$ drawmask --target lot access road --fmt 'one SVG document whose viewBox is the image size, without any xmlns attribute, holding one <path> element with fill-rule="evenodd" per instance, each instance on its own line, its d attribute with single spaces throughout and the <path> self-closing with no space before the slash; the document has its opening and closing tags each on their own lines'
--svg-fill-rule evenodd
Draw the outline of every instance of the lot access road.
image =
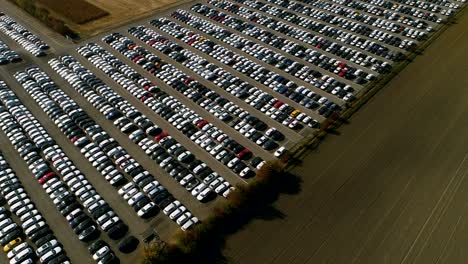
<svg viewBox="0 0 468 264">
<path fill-rule="evenodd" d="M 442 263 L 452 264 L 465 263 L 468 258 L 468 209 L 467 205 L 468 173 L 468 82 L 466 61 L 468 57 L 468 14 L 465 10 L 456 23 L 449 28 L 420 56 L 409 65 L 352 118 L 349 124 L 342 127 L 337 135 L 331 135 L 292 172 L 303 179 L 300 195 L 282 196 L 274 206 L 284 214 L 283 218 L 269 221 L 257 220 L 229 239 L 225 253 L 229 263 L 289 263 L 331 263 L 335 264 L 368 263 L 415 263 L 419 264 Z"/>
</svg>

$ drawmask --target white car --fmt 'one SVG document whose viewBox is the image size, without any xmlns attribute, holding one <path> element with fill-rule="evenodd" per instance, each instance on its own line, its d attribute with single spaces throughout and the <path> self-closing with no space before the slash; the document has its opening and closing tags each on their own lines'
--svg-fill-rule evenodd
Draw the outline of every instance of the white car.
<svg viewBox="0 0 468 264">
<path fill-rule="evenodd" d="M 169 217 L 172 221 L 173 220 L 177 219 L 181 215 L 187 210 L 185 206 L 181 206 L 179 207 L 170 214 Z"/>
<path fill-rule="evenodd" d="M 132 206 L 144 197 L 144 194 L 141 192 L 139 192 L 137 193 L 128 200 L 128 204 L 131 206 Z"/>
<path fill-rule="evenodd" d="M 187 175 L 183 178 L 181 180 L 179 183 L 183 186 L 184 186 L 193 179 L 196 177 L 192 174 L 189 174 Z"/>
<path fill-rule="evenodd" d="M 181 202 L 177 200 L 168 205 L 163 209 L 163 213 L 166 215 L 168 215 L 174 211 L 175 209 L 181 205 Z"/>
<path fill-rule="evenodd" d="M 187 212 L 183 213 L 179 218 L 177 218 L 176 222 L 178 225 L 182 225 L 189 220 L 192 216 L 193 215 L 189 212 Z"/>
<path fill-rule="evenodd" d="M 259 163 L 256 167 L 257 170 L 260 170 L 266 162 L 264 161 L 263 161 Z"/>
<path fill-rule="evenodd" d="M 24 242 L 20 244 L 13 248 L 12 250 L 7 253 L 7 256 L 10 260 L 11 259 L 21 251 L 28 247 L 28 243 L 26 242 Z"/>
<path fill-rule="evenodd" d="M 227 168 L 232 168 L 240 162 L 240 159 L 236 157 L 234 158 L 230 161 L 229 161 L 227 165 L 229 167 Z"/>
<path fill-rule="evenodd" d="M 232 186 L 227 182 L 225 182 L 223 183 L 217 187 L 214 191 L 218 194 L 222 194 L 225 191 L 230 187 Z"/>
<path fill-rule="evenodd" d="M 151 210 L 156 206 L 155 203 L 151 202 L 150 202 L 147 204 L 138 211 L 137 214 L 140 218 L 141 217 Z"/>
<path fill-rule="evenodd" d="M 40 257 L 41 256 L 49 249 L 57 246 L 58 245 L 58 241 L 55 239 L 53 239 L 44 244 L 36 250 L 36 255 Z"/>
<path fill-rule="evenodd" d="M 209 188 L 206 188 L 199 192 L 199 193 L 196 198 L 197 198 L 198 201 L 202 201 L 206 199 L 212 192 L 213 191 Z"/>
<path fill-rule="evenodd" d="M 208 188 L 208 186 L 206 184 L 202 183 L 200 184 L 194 188 L 191 192 L 192 195 L 196 197 L 198 194 L 206 188 Z"/>
<path fill-rule="evenodd" d="M 192 218 L 184 223 L 181 227 L 182 230 L 185 231 L 189 229 L 199 221 L 198 218 L 194 217 L 192 217 Z"/>
<path fill-rule="evenodd" d="M 122 196 L 123 195 L 131 189 L 135 187 L 135 184 L 132 182 L 130 182 L 126 184 L 118 190 L 118 194 Z"/>
<path fill-rule="evenodd" d="M 288 150 L 284 147 L 281 147 L 274 152 L 274 156 L 278 158 L 282 157 L 287 151 Z"/>
<path fill-rule="evenodd" d="M 110 248 L 107 246 L 105 246 L 101 248 L 93 255 L 93 259 L 97 261 L 101 259 L 107 254 L 110 252 Z"/>
</svg>

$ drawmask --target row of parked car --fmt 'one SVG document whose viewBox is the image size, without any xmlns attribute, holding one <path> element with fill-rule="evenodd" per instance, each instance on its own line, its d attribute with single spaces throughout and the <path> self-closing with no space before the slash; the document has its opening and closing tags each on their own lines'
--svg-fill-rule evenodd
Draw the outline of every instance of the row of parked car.
<svg viewBox="0 0 468 264">
<path fill-rule="evenodd" d="M 6 88 L 1 94 L 2 103 L 6 106 L 12 115 L 8 119 L 14 125 L 19 125 L 20 130 L 16 134 L 15 139 L 20 139 L 23 144 L 26 143 L 20 153 L 21 156 L 25 156 L 29 168 L 59 211 L 67 221 L 70 227 L 80 240 L 86 243 L 98 237 L 99 233 L 97 219 L 113 210 L 100 196 L 84 176 L 74 165 L 59 146 L 54 142 L 45 130 L 17 98 L 12 91 Z M 128 227 L 120 221 L 117 225 L 113 225 L 108 229 L 107 233 L 111 238 L 116 239 L 120 238 L 122 233 L 125 234 Z M 39 232 L 47 234 L 49 230 L 44 223 L 39 222 L 35 224 L 36 228 L 44 230 Z M 18 74 L 18 79 L 25 78 L 24 74 Z M 60 251 L 53 251 L 53 255 L 60 255 Z M 101 226 L 105 222 L 100 222 Z M 30 144 L 31 140 L 34 144 Z M 87 208 L 85 212 L 83 208 Z"/>
<path fill-rule="evenodd" d="M 128 29 L 130 33 L 154 48 L 167 54 L 171 58 L 177 58 L 176 60 L 197 74 L 239 99 L 243 100 L 258 110 L 263 109 L 264 114 L 268 109 L 272 113 L 276 113 L 275 120 L 279 122 L 284 122 L 295 109 L 281 102 L 274 108 L 274 101 L 278 102 L 279 100 L 233 75 L 219 67 L 207 61 L 198 55 L 183 48 L 151 29 L 143 26 Z M 248 129 L 251 134 L 255 134 L 261 137 L 263 131 L 269 128 L 266 124 L 253 115 L 252 111 L 249 112 L 235 104 L 233 101 L 229 101 L 229 94 L 226 98 L 214 91 L 195 81 L 188 75 L 172 67 L 172 69 L 166 74 L 170 76 L 172 72 L 177 72 L 178 78 L 184 78 L 184 82 L 191 82 L 187 85 L 182 84 L 177 86 L 177 90 L 195 102 L 220 119 L 225 122 L 235 122 L 237 119 L 244 122 L 251 127 Z M 151 23 L 158 26 L 164 31 L 182 37 L 177 31 L 171 31 L 159 20 L 153 20 Z M 306 124 L 312 123 L 312 119 L 303 112 L 300 116 Z M 274 141 L 281 141 L 283 137 L 281 133 L 277 131 L 278 136 Z M 216 57 L 220 62 L 225 59 L 229 59 L 229 57 Z M 223 118 L 229 113 L 230 118 Z M 187 43 L 195 44 L 194 40 Z M 197 48 L 202 46 L 193 45 Z M 291 126 L 297 123 L 296 121 Z"/>
<path fill-rule="evenodd" d="M 192 15 L 186 11 L 172 13 L 174 17 L 192 26 L 205 32 L 217 30 L 221 36 L 215 36 L 222 41 L 224 34 L 230 38 L 230 45 L 239 49 L 251 56 L 270 64 L 283 71 L 314 86 L 319 89 L 339 97 L 347 101 L 351 100 L 353 92 L 347 88 L 351 86 L 345 84 L 344 78 L 351 80 L 358 84 L 363 84 L 374 75 L 361 71 L 356 68 L 348 65 L 334 58 L 329 57 L 286 38 L 280 37 L 273 33 L 262 29 L 246 22 L 239 24 L 241 20 L 228 16 L 224 16 L 222 23 L 233 28 L 242 33 L 248 36 L 271 46 L 273 49 L 267 47 L 249 40 L 204 20 Z M 193 9 L 197 10 L 207 16 L 216 21 L 217 17 L 209 16 L 210 11 L 206 12 L 204 10 L 213 10 L 206 6 L 194 6 Z M 304 63 L 288 58 L 282 55 L 282 51 L 304 60 Z M 326 75 L 321 72 L 316 70 L 316 66 L 331 73 L 334 77 Z M 343 89 L 348 91 L 345 93 L 330 93 L 335 89 Z M 227 22 L 236 20 L 236 23 Z"/>
<path fill-rule="evenodd" d="M 158 92 L 157 96 L 161 101 L 158 103 L 149 105 L 154 111 L 170 122 L 172 118 L 176 127 L 184 133 L 182 121 L 190 126 L 194 126 L 198 128 L 198 132 L 194 133 L 187 131 L 184 132 L 190 139 L 201 146 L 205 150 L 210 153 L 215 146 L 220 142 L 231 141 L 231 150 L 235 152 L 234 156 L 250 153 L 243 158 L 251 156 L 250 151 L 235 141 L 231 140 L 222 132 L 217 128 L 202 118 L 192 110 L 182 104 L 172 97 Z M 164 64 L 158 71 L 152 72 L 167 84 L 179 91 L 184 92 L 187 96 L 187 87 L 198 88 L 201 90 L 205 89 L 204 94 L 210 91 L 203 86 L 197 84 L 193 79 L 179 71 L 169 64 Z M 117 34 L 112 35 L 114 36 L 109 36 L 104 39 L 121 52 L 132 51 L 136 49 L 142 50 L 144 49 L 136 46 L 127 38 Z M 239 161 L 234 171 L 241 174 L 241 176 L 246 176 L 254 174 L 243 161 Z M 174 104 L 180 109 L 172 115 L 165 117 L 164 105 L 166 105 L 166 109 L 174 108 Z M 129 54 L 129 56 L 134 56 L 133 60 L 138 59 L 138 54 Z M 135 48 L 131 51 L 126 47 L 129 45 Z M 127 45 L 123 44 L 128 41 Z M 173 111 L 166 112 L 169 114 Z M 147 99 L 144 103 L 147 104 Z M 238 154 L 243 151 L 243 154 Z M 263 126 L 264 123 L 260 121 Z"/>
<path fill-rule="evenodd" d="M 0 225 L 2 229 L 0 234 L 2 241 L 6 238 L 10 239 L 10 234 L 14 235 L 12 239 L 3 247 L 5 253 L 7 253 L 7 257 L 10 264 L 23 263 L 35 263 L 37 257 L 32 247 L 25 241 L 21 238 L 22 234 L 23 236 L 21 227 L 18 226 L 10 216 L 10 212 L 5 209 L 4 207 L 0 207 Z"/>
<path fill-rule="evenodd" d="M 0 82 L 0 98 L 2 102 L 0 109 L 0 126 L 21 157 L 26 163 L 29 169 L 40 182 L 56 177 L 50 166 L 49 161 L 46 161 L 42 155 L 41 146 L 43 150 L 54 143 L 52 142 L 40 128 L 36 127 L 30 117 L 30 113 L 25 111 L 22 105 L 5 83 Z M 24 233 L 37 247 L 37 255 L 42 263 L 69 263 L 65 253 L 62 247 L 55 237 L 52 231 L 34 204 L 25 191 L 21 183 L 6 162 L 0 162 L 5 169 L 5 174 L 2 178 L 1 192 L 10 205 L 10 211 L 16 215 L 22 222 Z M 60 192 L 54 192 L 55 188 L 44 182 L 42 186 L 54 203 L 64 216 L 71 212 L 71 208 L 67 209 L 68 203 L 65 196 Z M 14 247 L 21 240 L 15 239 L 21 235 L 21 231 L 11 229 L 13 228 L 2 227 L 2 233 L 4 240 L 2 244 L 5 251 L 9 251 L 9 247 Z M 22 263 L 27 258 L 31 257 L 35 260 L 36 255 L 31 251 L 27 250 L 27 253 L 23 253 L 17 257 L 23 259 L 13 263 Z M 82 239 L 89 237 L 81 226 L 80 229 L 76 229 L 77 233 Z M 19 248 L 13 253 L 9 252 L 10 255 L 19 253 Z M 31 134 L 35 136 L 36 142 L 31 138 Z M 24 132 L 29 130 L 30 134 Z"/>
<path fill-rule="evenodd" d="M 149 141 L 145 141 L 147 135 L 144 131 L 157 136 L 156 132 L 162 130 L 157 127 L 148 119 L 132 108 L 127 102 L 81 65 L 72 56 L 64 56 L 59 59 L 54 59 L 49 62 L 51 66 L 79 92 L 99 110 L 104 114 L 104 106 L 109 106 L 114 114 L 106 117 L 122 128 L 129 124 L 133 125 L 133 129 L 122 129 L 124 133 L 128 134 L 130 139 L 141 147 L 147 154 L 153 154 L 152 150 L 156 150 L 157 144 L 151 145 Z M 118 190 L 119 195 L 137 212 L 138 216 L 146 218 L 154 215 L 157 211 L 158 207 L 162 209 L 175 200 L 173 196 L 147 171 L 132 158 L 122 147 L 115 143 L 113 147 L 107 150 L 103 150 L 114 164 L 125 174 L 132 178 L 132 181 L 127 183 Z M 108 98 L 115 103 L 120 102 L 123 107 L 127 112 L 121 112 L 115 108 L 103 98 Z M 190 226 L 184 221 L 181 225 L 187 229 L 198 221 L 187 210 L 186 215 L 188 214 L 196 221 L 192 221 Z M 124 120 L 128 121 L 125 125 L 120 125 Z M 135 123 L 129 121 L 134 120 Z"/>
<path fill-rule="evenodd" d="M 145 139 L 143 145 L 150 145 L 149 150 L 145 152 L 154 160 L 176 180 L 185 187 L 188 191 L 192 191 L 203 179 L 211 174 L 219 178 L 224 186 L 216 193 L 221 194 L 229 189 L 230 184 L 215 172 L 179 143 L 166 132 L 161 130 L 159 134 L 154 137 L 149 137 Z M 151 90 L 155 93 L 149 95 L 143 101 L 147 106 L 164 118 L 182 132 L 188 137 L 199 131 L 204 131 L 193 122 L 183 122 L 182 115 L 186 118 L 196 117 L 195 113 L 165 93 L 161 91 L 156 86 L 152 86 Z M 132 75 L 133 71 L 127 65 L 123 64 L 113 56 L 106 56 L 100 57 L 96 54 L 107 54 L 102 48 L 96 45 L 89 44 L 87 47 L 82 47 L 79 52 L 89 57 L 88 59 L 99 68 L 106 72 L 106 69 L 120 69 L 120 71 L 111 76 L 118 83 L 131 92 L 135 97 L 139 98 L 138 93 L 139 90 L 146 91 L 143 87 L 138 87 L 138 83 L 142 84 L 144 82 L 150 85 L 148 80 L 138 75 Z M 208 188 L 202 192 L 192 193 L 199 201 L 204 201 L 209 200 L 211 193 Z M 212 127 L 211 134 L 217 133 L 219 138 L 224 136 L 217 128 Z M 122 67 L 113 66 L 110 65 L 121 64 Z M 171 110 L 164 113 L 164 109 Z M 132 80 L 131 76 L 135 76 Z"/>
<path fill-rule="evenodd" d="M 284 135 L 276 129 L 270 127 L 253 115 L 214 91 L 209 89 L 205 86 L 192 81 L 189 86 L 185 85 L 180 85 L 176 89 L 190 99 L 195 102 L 221 120 L 229 124 L 243 135 L 254 142 L 263 137 L 264 141 L 260 145 L 269 151 L 278 148 L 278 143 L 284 140 Z M 272 97 L 266 98 L 266 93 L 255 92 L 257 89 L 247 83 L 235 78 L 234 76 L 214 65 L 209 63 L 198 55 L 185 49 L 181 48 L 172 49 L 168 47 L 173 43 L 176 47 L 180 47 L 151 29 L 141 26 L 133 28 L 129 28 L 129 32 L 158 50 L 164 49 L 170 57 L 183 57 L 180 62 L 188 68 L 202 77 L 212 82 L 220 88 L 225 88 L 227 92 L 249 103 L 256 108 L 259 109 L 269 102 Z M 184 81 L 192 79 L 191 77 L 173 67 L 165 74 L 161 74 L 156 77 L 163 78 L 171 76 L 171 72 Z M 311 118 L 301 112 L 299 120 L 303 120 L 309 123 Z M 272 132 L 272 138 L 265 134 L 265 130 Z M 231 118 L 223 118 L 229 113 Z M 255 94 L 248 96 L 251 91 Z"/>
<path fill-rule="evenodd" d="M 407 39 L 403 39 L 396 34 L 365 25 L 362 21 L 353 21 L 346 18 L 343 14 L 335 15 L 316 9 L 306 12 L 305 10 L 297 9 L 293 11 L 288 11 L 290 6 L 285 6 L 289 2 L 278 0 L 265 0 L 271 3 L 286 8 L 284 9 L 258 1 L 249 1 L 235 0 L 238 2 L 244 3 L 256 9 L 261 10 L 267 13 L 275 13 L 276 16 L 293 23 L 297 22 L 301 25 L 305 26 L 311 23 L 320 23 L 319 29 L 320 27 L 319 33 L 324 34 L 328 31 L 331 31 L 339 33 L 344 32 L 357 34 L 365 38 L 373 38 L 391 46 L 400 48 L 401 49 L 410 49 L 412 46 L 418 44 Z M 421 40 L 427 36 L 427 32 L 421 31 L 416 31 L 414 36 L 409 36 L 414 39 Z M 305 15 L 306 16 L 297 15 L 299 14 Z"/>
<path fill-rule="evenodd" d="M 63 248 L 47 224 L 45 219 L 35 206 L 16 174 L 5 159 L 0 153 L 0 191 L 10 209 L 9 211 L 0 206 L 0 242 L 3 249 L 11 263 L 35 263 L 38 257 L 42 263 L 70 263 Z M 9 215 L 11 211 L 22 224 L 18 226 Z M 35 252 L 25 239 L 26 237 L 32 242 L 36 249 Z M 45 223 L 39 225 L 41 228 L 36 227 L 36 223 Z M 41 229 L 48 230 L 48 232 L 42 232 Z"/>
<path fill-rule="evenodd" d="M 132 160 L 126 162 L 122 158 L 118 162 L 114 162 L 117 155 L 111 150 L 121 149 L 117 142 L 112 138 L 91 118 L 73 100 L 54 84 L 52 83 L 47 75 L 37 69 L 37 78 L 49 80 L 49 84 L 45 87 L 37 84 L 26 88 L 30 95 L 35 99 L 38 104 L 43 105 L 53 106 L 54 112 L 61 113 L 50 117 L 55 123 L 63 120 L 70 125 L 64 132 L 76 146 L 80 148 L 83 155 L 101 174 L 112 186 L 120 186 L 127 182 L 122 173 L 132 173 L 132 175 L 139 175 L 129 168 L 139 166 Z M 155 203 L 151 203 L 148 198 L 139 200 L 129 196 L 128 202 L 138 215 L 145 218 L 155 214 Z M 121 221 L 113 212 L 109 212 L 107 219 L 98 222 L 102 222 L 101 229 L 106 231 Z M 125 156 L 126 152 L 122 150 L 120 156 Z M 48 113 L 50 110 L 42 108 Z M 74 131 L 69 133 L 67 131 Z M 111 153 L 115 155 L 106 154 Z"/>
<path fill-rule="evenodd" d="M 188 170 L 180 166 L 180 162 L 184 163 L 185 158 L 194 155 L 184 149 L 169 135 L 161 139 L 157 137 L 154 139 L 170 154 L 177 154 L 173 156 L 164 154 L 163 150 L 158 151 L 161 155 L 155 160 L 172 176 L 183 186 L 195 196 L 198 200 L 202 200 L 210 194 L 209 190 L 212 189 L 217 193 L 226 197 L 232 189 L 229 183 L 215 173 L 204 163 L 198 160 L 190 160 L 186 161 Z M 161 91 L 154 91 L 154 97 L 146 99 L 143 102 L 150 108 L 172 124 L 189 138 L 208 152 L 212 151 L 215 147 L 217 143 L 228 139 L 226 135 L 220 130 L 199 117 L 194 111 L 181 104 L 174 98 Z M 104 65 L 102 60 L 105 56 L 101 58 L 93 57 L 90 52 L 91 49 L 97 54 L 104 50 L 98 46 L 94 45 L 88 45 L 89 49 L 81 49 L 80 52 L 86 56 L 96 65 Z M 244 164 L 239 160 L 235 171 L 246 177 L 254 173 Z M 230 148 L 236 147 L 243 151 L 245 148 L 233 141 Z M 183 129 L 188 126 L 197 129 Z M 182 149 L 180 156 L 177 152 Z M 196 188 L 200 185 L 203 189 Z M 164 109 L 170 110 L 165 113 Z M 175 166 L 170 165 L 175 162 Z"/>
<path fill-rule="evenodd" d="M 404 23 L 408 25 L 412 24 L 416 19 L 421 19 L 435 23 L 439 24 L 443 22 L 444 18 L 430 12 L 395 2 L 383 0 L 366 0 L 362 1 L 350 1 L 348 6 L 352 7 L 356 9 L 361 8 L 369 8 L 369 6 L 379 8 L 383 10 L 382 14 L 388 19 Z M 445 10 L 443 10 L 444 15 L 447 15 Z"/>
<path fill-rule="evenodd" d="M 272 89 L 295 102 L 300 104 L 309 109 L 315 109 L 326 104 L 328 98 L 308 89 L 303 86 L 298 86 L 293 82 L 279 75 L 267 70 L 251 60 L 226 48 L 171 21 L 164 18 L 151 21 L 154 26 L 159 28 L 164 32 L 202 51 L 214 59 L 230 66 L 247 77 L 251 78 L 258 82 L 260 86 L 264 85 L 266 90 Z M 204 77 L 213 82 L 222 88 L 234 79 L 243 90 L 237 89 L 235 96 L 247 100 L 248 97 L 249 104 L 259 110 L 266 105 L 266 109 L 260 110 L 263 112 L 278 112 L 273 107 L 279 100 L 268 93 L 263 91 L 232 75 L 220 67 L 208 62 L 197 55 L 198 61 L 185 61 L 184 63 L 193 70 L 198 68 L 201 73 L 208 76 Z M 282 113 L 277 113 L 273 119 L 292 129 L 299 130 L 306 125 L 312 127 L 317 125 L 317 121 L 313 119 L 305 113 L 294 108 L 285 103 L 280 102 L 281 106 L 277 106 Z M 206 27 L 199 27 L 200 30 L 212 34 L 212 29 L 218 29 L 213 25 Z M 248 49 L 253 56 L 257 56 L 261 52 L 256 52 L 255 49 Z M 195 18 L 190 18 L 189 23 L 197 23 Z M 190 54 L 185 56 L 191 58 L 194 53 L 183 51 Z M 179 13 L 173 13 L 173 16 L 180 18 Z M 224 38 L 224 40 L 229 41 L 229 37 Z M 293 112 L 298 114 L 291 115 Z M 282 64 L 279 61 L 277 65 Z"/>
<path fill-rule="evenodd" d="M 353 81 L 358 84 L 365 84 L 370 77 L 374 76 L 370 72 L 364 71 L 358 68 L 358 64 L 354 66 L 346 62 L 340 60 L 339 56 L 335 55 L 329 55 L 319 52 L 316 47 L 306 47 L 304 43 L 295 41 L 282 37 L 278 31 L 274 33 L 270 31 L 261 29 L 260 27 L 250 26 L 242 31 L 249 35 L 272 47 L 285 52 L 297 58 L 302 59 L 310 64 L 303 65 L 302 63 L 290 61 L 289 59 L 282 63 L 288 62 L 282 67 L 288 67 L 287 73 L 295 64 L 297 69 L 306 68 L 306 70 L 291 73 L 303 80 L 307 77 L 308 72 L 316 78 L 321 77 L 322 73 L 319 74 L 315 72 L 315 68 L 318 67 L 326 72 L 330 72 L 335 78 L 340 79 L 340 77 Z M 280 22 L 238 5 L 238 4 L 225 1 L 220 2 L 212 1 L 208 1 L 213 5 L 232 12 L 252 22 L 258 23 L 274 29 L 280 27 Z M 374 71 L 383 72 L 388 70 L 388 63 L 383 62 L 382 67 L 376 63 L 367 65 Z M 326 49 L 328 53 L 334 47 Z M 243 38 L 237 35 L 238 40 Z M 345 86 L 340 83 L 339 87 Z"/>
<path fill-rule="evenodd" d="M 364 8 L 362 12 L 357 12 L 353 9 L 337 3 L 333 1 L 325 2 L 319 1 L 310 3 L 307 5 L 294 1 L 274 1 L 273 3 L 283 7 L 318 19 L 318 16 L 325 15 L 323 12 L 334 17 L 335 20 L 340 18 L 337 16 L 333 16 L 333 14 L 337 14 L 343 17 L 375 27 L 389 32 L 403 34 L 401 35 L 406 36 L 405 31 L 410 30 L 415 30 L 418 34 L 425 31 L 429 33 L 432 29 L 427 22 L 418 19 L 414 24 L 409 26 L 403 25 L 397 22 L 379 18 L 383 13 L 381 10 L 369 5 L 369 9 Z M 333 23 L 333 19 L 329 22 Z"/>
<path fill-rule="evenodd" d="M 384 59 L 380 59 L 364 50 L 360 50 L 360 47 L 352 47 L 344 43 L 339 43 L 339 39 L 334 39 L 329 37 L 310 32 L 310 30 L 305 30 L 274 18 L 257 13 L 256 16 L 249 20 L 265 27 L 273 29 L 280 34 L 283 34 L 302 42 L 302 45 L 296 44 L 299 49 L 309 48 L 314 51 L 321 50 L 324 54 L 318 53 L 318 57 L 327 58 L 323 56 L 328 56 L 332 58 L 335 56 L 341 57 L 351 63 L 356 67 L 360 66 L 376 72 L 385 72 L 389 66 Z M 385 59 L 391 61 L 396 61 L 402 59 L 401 53 L 390 51 L 385 55 Z M 359 72 L 355 75 L 360 76 L 367 73 Z M 229 10 L 231 7 L 227 7 L 223 10 Z M 256 19 L 255 17 L 260 17 L 260 19 Z M 362 81 L 356 80 L 358 83 Z M 315 56 L 311 55 L 313 59 Z M 304 48 L 300 47 L 304 45 Z"/>
<path fill-rule="evenodd" d="M 49 46 L 37 36 L 18 23 L 10 17 L 0 12 L 0 31 L 1 31 L 19 44 L 29 52 L 36 56 L 36 57 L 45 56 L 46 54 L 45 50 L 49 49 Z"/>
<path fill-rule="evenodd" d="M 0 65 L 4 65 L 9 63 L 13 63 L 21 61 L 21 57 L 15 51 L 11 50 L 9 46 L 7 44 L 0 40 Z"/>
<path fill-rule="evenodd" d="M 350 49 L 350 54 L 346 55 L 352 62 L 356 61 L 369 66 L 371 70 L 377 71 L 381 67 L 386 68 L 386 65 L 380 65 L 387 61 L 396 61 L 401 59 L 401 51 L 391 49 L 371 40 L 346 31 L 336 29 L 324 24 L 307 19 L 305 24 L 300 21 L 293 20 L 285 22 L 281 20 L 283 16 L 257 12 L 264 10 L 258 7 L 257 11 L 250 10 L 257 16 L 261 16 L 263 19 L 251 20 L 248 22 L 254 22 L 266 27 L 279 33 L 284 34 L 307 43 L 319 49 L 327 50 L 336 40 L 338 47 L 344 45 L 350 47 L 358 48 L 357 52 Z M 252 29 L 256 32 L 261 32 L 261 28 L 253 24 L 248 23 L 241 19 L 226 14 L 205 5 L 191 10 L 193 10 L 215 21 L 240 31 L 246 31 L 246 29 Z M 217 6 L 224 6 L 226 11 L 236 12 L 235 9 L 221 3 Z M 367 55 L 361 56 L 360 52 L 371 53 L 377 56 L 368 57 Z M 353 51 L 359 56 L 354 59 Z M 371 58 L 370 60 L 360 61 L 364 58 Z M 305 33 L 307 35 L 300 36 Z"/>
<path fill-rule="evenodd" d="M 258 86 L 263 86 L 267 89 L 272 90 L 291 101 L 294 104 L 301 105 L 309 109 L 316 109 L 318 113 L 326 117 L 341 109 L 333 100 L 340 101 L 336 98 L 332 100 L 310 89 L 303 86 L 298 86 L 295 82 L 268 69 L 248 58 L 240 55 L 215 43 L 208 39 L 180 26 L 176 23 L 166 20 L 161 19 L 157 21 L 153 20 L 152 23 L 167 33 L 179 38 L 189 44 L 205 52 L 209 55 L 218 60 L 223 60 L 220 58 L 227 58 L 231 60 L 231 67 L 246 76 L 258 82 Z M 286 126 L 296 130 L 300 129 L 305 125 L 312 127 L 317 126 L 317 121 L 306 114 L 296 109 L 285 104 L 280 106 L 287 112 L 279 117 L 274 119 L 281 122 Z M 328 90 L 332 87 L 338 87 L 334 79 L 326 75 L 321 78 L 314 78 L 307 74 L 308 80 L 324 90 Z M 287 72 L 288 71 L 297 72 L 301 70 L 291 63 L 291 68 L 282 62 L 289 59 L 282 57 L 278 57 L 282 61 L 274 60 L 270 62 Z M 178 10 L 171 15 L 190 24 L 197 21 L 186 11 Z M 208 22 L 204 22 L 207 27 L 197 27 L 201 30 L 208 33 L 215 27 Z M 253 57 L 257 57 L 263 53 L 253 48 L 246 48 Z M 253 105 L 259 110 L 262 108 L 264 100 L 260 99 L 254 101 Z M 273 100 L 272 96 L 267 94 L 268 101 Z M 269 110 L 276 111 L 270 107 L 265 112 Z M 271 106 L 274 106 L 276 102 L 272 102 Z M 346 88 L 349 94 L 350 89 Z"/>
</svg>

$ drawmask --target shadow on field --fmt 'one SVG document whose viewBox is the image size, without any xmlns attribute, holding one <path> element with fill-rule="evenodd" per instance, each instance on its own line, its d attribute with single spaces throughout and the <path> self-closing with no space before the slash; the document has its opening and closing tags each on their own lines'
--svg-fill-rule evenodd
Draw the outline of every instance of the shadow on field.
<svg viewBox="0 0 468 264">
<path fill-rule="evenodd" d="M 274 178 L 273 182 L 269 182 L 268 185 L 262 186 L 257 189 L 255 194 L 246 192 L 240 194 L 239 199 L 247 199 L 238 203 L 242 204 L 247 203 L 248 206 L 242 206 L 229 208 L 223 207 L 218 207 L 214 209 L 214 213 L 220 220 L 209 220 L 209 227 L 191 234 L 197 234 L 196 237 L 192 237 L 186 233 L 183 237 L 184 243 L 179 243 L 190 247 L 191 241 L 196 241 L 197 250 L 191 250 L 189 254 L 183 253 L 184 249 L 177 249 L 183 252 L 172 252 L 170 263 L 195 263 L 199 264 L 224 263 L 231 262 L 222 254 L 228 237 L 243 229 L 250 223 L 255 220 L 266 221 L 271 221 L 279 219 L 284 219 L 288 217 L 274 206 L 274 202 L 278 199 L 280 195 L 293 195 L 300 192 L 302 180 L 296 175 L 286 172 L 282 175 Z M 223 215 L 229 215 L 229 217 L 219 217 Z M 238 202 L 236 197 L 234 203 Z"/>
<path fill-rule="evenodd" d="M 341 132 L 335 127 L 331 127 L 333 128 L 328 128 L 325 130 L 328 134 L 333 135 L 341 135 Z"/>
<path fill-rule="evenodd" d="M 225 246 L 225 242 L 230 235 L 234 234 L 243 229 L 251 222 L 255 220 L 270 221 L 281 219 L 285 219 L 287 216 L 281 211 L 276 208 L 273 204 L 282 194 L 291 195 L 298 194 L 301 190 L 301 185 L 302 181 L 300 177 L 286 171 L 284 177 L 280 177 L 280 180 L 269 186 L 269 191 L 265 191 L 256 202 L 252 200 L 252 204 L 246 209 L 245 213 L 240 213 L 238 219 L 234 219 L 228 221 L 226 230 L 220 234 L 217 242 L 213 241 L 211 249 L 205 252 L 210 252 L 213 254 L 200 258 L 198 263 L 227 263 L 229 262 L 222 253 Z"/>
</svg>

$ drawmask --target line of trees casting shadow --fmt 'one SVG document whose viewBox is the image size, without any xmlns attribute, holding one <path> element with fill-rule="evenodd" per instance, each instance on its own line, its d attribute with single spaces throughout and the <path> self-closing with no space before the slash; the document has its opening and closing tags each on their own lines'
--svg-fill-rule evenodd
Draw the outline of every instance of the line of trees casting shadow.
<svg viewBox="0 0 468 264">
<path fill-rule="evenodd" d="M 185 232 L 179 231 L 175 234 L 172 240 L 168 242 L 158 241 L 152 242 L 144 248 L 144 264 L 160 264 L 171 263 L 171 264 L 188 262 L 193 263 L 228 263 L 222 253 L 227 237 L 244 228 L 253 219 L 271 220 L 284 218 L 283 214 L 272 205 L 278 198 L 280 194 L 295 194 L 299 192 L 301 182 L 300 177 L 284 171 L 285 165 L 282 161 L 272 161 L 265 164 L 258 172 L 254 180 L 248 184 L 239 184 L 234 191 L 230 193 L 226 201 L 215 208 L 209 217 L 193 228 Z"/>
</svg>

